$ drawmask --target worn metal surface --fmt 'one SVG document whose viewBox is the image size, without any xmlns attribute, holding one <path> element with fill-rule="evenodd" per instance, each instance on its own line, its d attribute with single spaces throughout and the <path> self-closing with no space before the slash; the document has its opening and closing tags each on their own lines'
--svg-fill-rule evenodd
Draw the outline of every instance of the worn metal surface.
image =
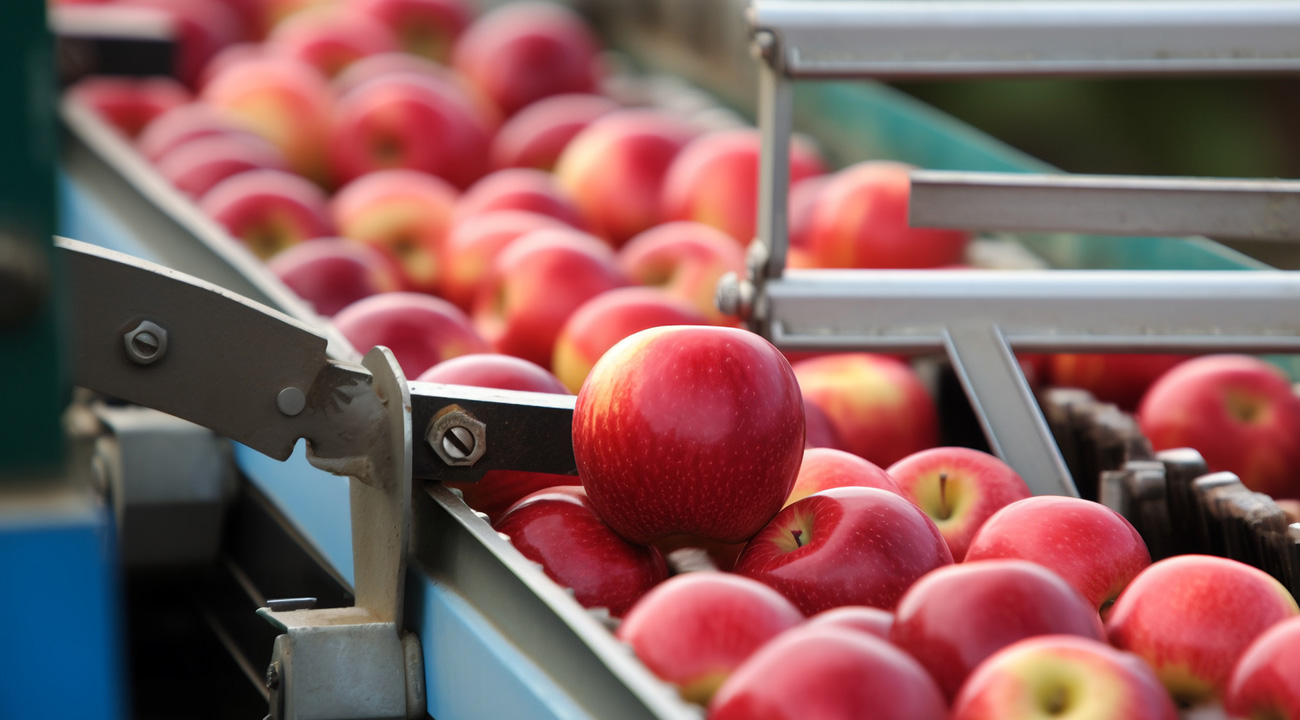
<svg viewBox="0 0 1300 720">
<path fill-rule="evenodd" d="M 1300 242 L 1300 181 L 1243 179 L 989 173 L 913 170 L 909 220 L 912 226 L 1036 232 L 1075 232 L 1122 235 L 1203 235 L 1223 239 Z"/>
<path fill-rule="evenodd" d="M 1238 0 L 1214 2 L 1158 2 L 1123 0 L 927 0 L 860 2 L 832 1 L 755 0 L 750 20 L 755 29 L 771 32 L 777 38 L 776 65 L 792 77 L 870 76 L 883 79 L 910 79 L 1005 76 L 1263 72 L 1294 72 L 1300 69 L 1300 7 L 1288 0 Z"/>
</svg>

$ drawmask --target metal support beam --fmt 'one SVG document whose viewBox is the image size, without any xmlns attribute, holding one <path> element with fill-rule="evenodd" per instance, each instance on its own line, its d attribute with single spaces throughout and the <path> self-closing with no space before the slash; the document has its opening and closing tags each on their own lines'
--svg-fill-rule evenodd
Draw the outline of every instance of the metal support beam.
<svg viewBox="0 0 1300 720">
<path fill-rule="evenodd" d="M 1210 74 L 1295 72 L 1300 69 L 1300 6 L 1289 0 L 1233 0 L 1229 2 L 1181 2 L 1130 0 L 890 0 L 867 2 L 837 1 L 757 0 L 750 10 L 753 30 L 770 33 L 778 40 L 777 63 L 791 77 L 868 77 L 896 80 L 1013 76 Z"/>
<path fill-rule="evenodd" d="M 909 221 L 913 226 L 1032 232 L 1069 232 L 1122 235 L 1202 235 L 1225 239 L 1300 242 L 1300 181 L 1239 179 L 991 173 L 913 170 Z"/>
</svg>

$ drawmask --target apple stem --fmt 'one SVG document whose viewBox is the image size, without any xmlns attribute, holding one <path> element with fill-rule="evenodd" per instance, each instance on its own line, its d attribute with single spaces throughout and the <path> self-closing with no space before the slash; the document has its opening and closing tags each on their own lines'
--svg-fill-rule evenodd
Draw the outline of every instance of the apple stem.
<svg viewBox="0 0 1300 720">
<path fill-rule="evenodd" d="M 939 477 L 939 485 L 940 515 L 942 519 L 947 519 L 950 515 L 950 510 L 946 493 L 948 478 L 946 472 L 940 472 Z"/>
<path fill-rule="evenodd" d="M 802 537 L 803 531 L 800 529 L 795 529 L 791 531 L 791 532 L 797 547 L 803 547 Z"/>
</svg>

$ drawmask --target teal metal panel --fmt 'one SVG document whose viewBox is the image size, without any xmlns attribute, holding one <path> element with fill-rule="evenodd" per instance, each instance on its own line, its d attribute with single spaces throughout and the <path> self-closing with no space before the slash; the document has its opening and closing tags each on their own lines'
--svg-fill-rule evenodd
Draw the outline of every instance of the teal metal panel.
<svg viewBox="0 0 1300 720">
<path fill-rule="evenodd" d="M 50 290 L 37 311 L 12 326 L 0 325 L 0 376 L 10 379 L 0 403 L 0 481 L 7 476 L 50 475 L 60 470 L 65 448 L 60 416 L 69 396 L 62 338 L 60 284 L 53 262 L 52 234 L 55 214 L 55 89 L 52 41 L 46 27 L 45 3 L 41 0 L 9 0 L 0 3 L 0 96 L 6 105 L 0 120 L 0 194 L 0 242 L 16 242 L 45 260 Z"/>
</svg>

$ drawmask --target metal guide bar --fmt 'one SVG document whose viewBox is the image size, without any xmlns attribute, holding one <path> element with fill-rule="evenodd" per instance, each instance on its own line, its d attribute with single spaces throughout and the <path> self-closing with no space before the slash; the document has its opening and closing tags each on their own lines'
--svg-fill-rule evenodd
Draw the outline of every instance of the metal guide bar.
<svg viewBox="0 0 1300 720">
<path fill-rule="evenodd" d="M 1300 273 L 1252 272 L 1247 283 L 1239 273 L 1135 271 L 1054 271 L 1049 273 L 917 271 L 824 270 L 787 272 L 784 277 L 767 281 L 765 299 L 773 343 L 789 349 L 865 349 L 947 353 L 994 450 L 1020 472 L 1035 493 L 1077 494 L 1074 484 L 1041 411 L 1020 370 L 1014 353 L 1117 350 L 1200 353 L 1222 351 L 1300 353 Z"/>
<path fill-rule="evenodd" d="M 751 27 L 775 35 L 779 49 L 775 65 L 790 77 L 873 77 L 883 79 L 1060 75 L 1155 75 L 1169 73 L 1272 73 L 1300 71 L 1300 6 L 1289 0 L 1235 0 L 1231 2 L 1151 0 L 898 0 L 873 2 L 756 0 L 751 8 Z"/>
<path fill-rule="evenodd" d="M 917 227 L 947 227 L 985 230 L 1063 232 L 1124 235 L 1205 235 L 1216 238 L 1241 240 L 1300 241 L 1300 181 L 1042 174 L 1017 174 L 918 170 L 911 173 L 910 224 Z"/>
</svg>

